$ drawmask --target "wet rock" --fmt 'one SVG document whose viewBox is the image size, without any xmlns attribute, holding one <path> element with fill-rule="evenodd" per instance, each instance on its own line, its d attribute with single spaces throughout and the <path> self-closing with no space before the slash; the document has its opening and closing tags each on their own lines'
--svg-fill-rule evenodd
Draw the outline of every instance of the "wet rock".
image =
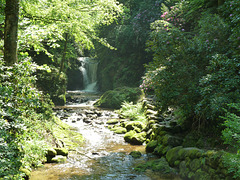
<svg viewBox="0 0 240 180">
<path fill-rule="evenodd" d="M 54 148 L 54 149 L 57 153 L 57 155 L 68 156 L 68 150 L 64 148 Z"/>
<path fill-rule="evenodd" d="M 143 130 L 145 128 L 145 124 L 139 121 L 131 121 L 126 124 L 126 128 L 128 131 L 137 129 L 137 128 L 141 130 Z"/>
<path fill-rule="evenodd" d="M 85 118 L 84 117 L 83 122 L 87 123 L 91 123 L 92 122 L 91 119 L 87 118 Z"/>
<path fill-rule="evenodd" d="M 130 130 L 132 131 L 127 132 L 124 137 L 124 140 L 129 143 L 135 145 L 141 145 L 145 142 L 146 138 L 146 132 L 138 133 L 134 132 L 136 131 Z"/>
<path fill-rule="evenodd" d="M 130 155 L 134 158 L 140 158 L 142 155 L 143 154 L 139 151 L 133 151 L 128 155 Z"/>
<path fill-rule="evenodd" d="M 106 124 L 113 125 L 111 124 L 116 124 L 120 121 L 117 119 L 111 119 L 107 121 Z"/>
<path fill-rule="evenodd" d="M 149 153 L 153 152 L 155 148 L 156 148 L 158 144 L 157 140 L 153 140 L 155 141 L 150 141 L 146 146 L 146 152 Z"/>
<path fill-rule="evenodd" d="M 62 163 L 66 162 L 67 159 L 66 156 L 58 155 L 54 157 L 53 157 L 50 162 L 51 163 Z"/>
<path fill-rule="evenodd" d="M 110 130 L 115 132 L 113 133 L 120 134 L 125 134 L 127 131 L 127 129 L 123 127 L 115 127 Z"/>
<path fill-rule="evenodd" d="M 53 148 L 49 148 L 48 150 L 47 148 L 47 152 L 46 156 L 53 156 L 57 155 L 57 151 Z"/>
</svg>

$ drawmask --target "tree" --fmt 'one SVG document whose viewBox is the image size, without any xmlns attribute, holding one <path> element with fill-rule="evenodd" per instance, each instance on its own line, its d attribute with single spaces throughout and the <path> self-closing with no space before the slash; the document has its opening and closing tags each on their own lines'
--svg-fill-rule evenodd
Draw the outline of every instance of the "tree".
<svg viewBox="0 0 240 180">
<path fill-rule="evenodd" d="M 19 0 L 8 0 L 6 1 L 5 14 L 5 18 L 4 37 L 4 61 L 5 61 L 7 65 L 11 65 L 15 63 L 17 60 L 17 49 L 18 31 L 18 27 L 19 9 Z"/>
</svg>

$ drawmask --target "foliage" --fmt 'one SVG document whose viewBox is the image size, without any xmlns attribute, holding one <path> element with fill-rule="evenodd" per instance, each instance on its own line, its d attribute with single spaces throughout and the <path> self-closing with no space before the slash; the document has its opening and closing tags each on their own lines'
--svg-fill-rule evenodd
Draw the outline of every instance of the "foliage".
<svg viewBox="0 0 240 180">
<path fill-rule="evenodd" d="M 229 88 L 221 89 L 218 87 L 220 80 L 224 83 L 230 83 L 230 80 L 224 80 L 225 76 L 220 75 L 225 75 L 235 77 L 234 73 L 225 72 L 226 69 L 231 69 L 231 60 L 225 62 L 226 58 L 221 60 L 224 65 L 220 69 L 215 67 L 216 61 L 220 61 L 224 54 L 228 55 L 228 38 L 230 34 L 230 28 L 226 20 L 219 15 L 208 13 L 212 11 L 205 10 L 200 13 L 194 12 L 200 16 L 197 22 L 193 23 L 189 22 L 187 10 L 193 8 L 199 8 L 204 6 L 194 3 L 189 3 L 189 1 L 184 1 L 176 4 L 162 14 L 162 20 L 158 20 L 151 24 L 152 31 L 150 35 L 150 40 L 147 42 L 148 50 L 153 52 L 153 61 L 147 65 L 147 72 L 143 78 L 142 89 L 150 88 L 154 91 L 163 110 L 167 110 L 168 107 L 180 108 L 183 114 L 187 115 L 186 119 L 192 119 L 189 117 L 194 117 L 201 124 L 211 123 L 221 112 L 220 110 L 225 101 L 215 103 L 218 96 L 221 90 L 228 102 L 234 99 L 237 95 L 231 96 L 229 93 L 226 97 L 226 92 L 229 92 Z M 191 7 L 196 4 L 199 7 Z M 228 62 L 229 68 L 225 67 Z M 211 81 L 210 77 L 216 79 Z M 225 71 L 223 74 L 219 71 Z M 193 125 L 196 122 L 192 121 Z M 214 83 L 216 89 L 214 89 Z"/>
<path fill-rule="evenodd" d="M 21 24 L 20 39 L 19 43 L 22 48 L 27 49 L 34 47 L 34 51 L 46 51 L 44 45 L 46 45 L 53 48 L 58 46 L 57 40 L 64 40 L 64 33 L 69 33 L 71 37 L 74 37 L 74 40 L 83 48 L 92 48 L 93 46 L 92 40 L 94 39 L 107 46 L 110 47 L 110 46 L 103 38 L 99 38 L 96 34 L 94 29 L 96 25 L 101 24 L 109 24 L 113 22 L 120 14 L 122 10 L 121 8 L 121 4 L 114 0 L 99 0 L 87 1 L 81 0 L 77 1 L 69 0 L 61 1 L 63 0 L 57 0 L 55 1 L 21 1 Z"/>
<path fill-rule="evenodd" d="M 45 118 L 51 118 L 52 114 L 51 106 L 45 103 L 43 95 L 34 86 L 36 78 L 33 74 L 37 70 L 37 65 L 32 63 L 28 58 L 22 56 L 21 62 L 11 67 L 5 67 L 1 59 L 0 74 L 0 122 L 1 126 L 0 131 L 1 137 L 0 141 L 1 155 L 0 178 L 9 179 L 20 179 L 25 175 L 19 171 L 21 166 L 30 168 L 34 164 L 38 164 L 39 158 L 43 156 L 43 152 L 44 146 L 37 146 L 35 143 L 39 141 L 43 128 L 41 128 Z"/>
<path fill-rule="evenodd" d="M 240 118 L 239 116 L 240 108 L 239 104 L 237 104 L 233 103 L 235 104 L 230 104 L 228 105 L 229 109 L 230 110 L 226 110 L 226 112 L 225 116 L 222 117 L 225 121 L 223 125 L 226 127 L 222 132 L 222 136 L 225 143 L 226 144 L 228 144 L 232 146 L 238 150 L 238 154 L 239 154 L 240 146 L 240 131 L 239 127 L 240 123 Z"/>
<path fill-rule="evenodd" d="M 122 103 L 121 107 L 117 112 L 123 116 L 125 118 L 130 118 L 131 120 L 144 122 L 148 121 L 146 119 L 145 113 L 144 115 L 144 110 L 141 102 L 139 102 L 135 104 L 132 103 L 134 102 L 126 102 L 126 101 Z"/>
<path fill-rule="evenodd" d="M 149 36 L 150 30 L 150 24 L 160 17 L 162 9 L 163 3 L 164 3 L 170 6 L 173 1 L 148 0 L 150 1 L 142 0 L 128 0 L 126 1 L 120 1 L 125 5 L 124 12 L 121 18 L 118 22 L 113 24 L 109 26 L 103 26 L 99 27 L 99 32 L 100 36 L 107 38 L 109 43 L 113 45 L 118 50 L 110 50 L 98 44 L 97 43 L 96 53 L 97 57 L 100 61 L 99 66 L 100 71 L 99 76 L 100 88 L 104 91 L 115 88 L 125 86 L 138 86 L 142 75 L 145 70 L 143 64 L 147 63 L 151 60 L 151 55 L 145 51 L 145 43 Z"/>
<path fill-rule="evenodd" d="M 239 154 L 225 153 L 225 155 L 223 157 L 223 163 L 225 168 L 226 166 L 228 174 L 233 174 L 233 176 L 231 176 L 235 179 L 239 179 L 240 177 L 240 156 Z"/>
</svg>

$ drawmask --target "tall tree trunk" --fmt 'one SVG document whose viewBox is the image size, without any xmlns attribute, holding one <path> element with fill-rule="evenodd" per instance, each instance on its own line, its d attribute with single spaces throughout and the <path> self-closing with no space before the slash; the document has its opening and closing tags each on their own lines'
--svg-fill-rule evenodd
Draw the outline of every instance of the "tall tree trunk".
<svg viewBox="0 0 240 180">
<path fill-rule="evenodd" d="M 59 74 L 63 71 L 64 67 L 64 63 L 66 54 L 68 39 L 68 33 L 66 33 L 65 37 L 65 41 L 63 53 L 60 66 Z"/>
<path fill-rule="evenodd" d="M 4 37 L 4 60 L 6 63 L 6 65 L 11 65 L 17 62 L 17 43 L 18 37 L 17 39 L 18 31 L 18 27 L 19 9 L 19 0 L 6 0 L 5 14 L 5 18 Z"/>
</svg>

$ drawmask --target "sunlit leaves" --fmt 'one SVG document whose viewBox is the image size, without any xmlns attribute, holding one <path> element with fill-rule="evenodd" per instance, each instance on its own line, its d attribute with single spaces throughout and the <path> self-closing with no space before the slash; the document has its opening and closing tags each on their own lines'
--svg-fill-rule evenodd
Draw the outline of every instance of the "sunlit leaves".
<svg viewBox="0 0 240 180">
<path fill-rule="evenodd" d="M 111 23 L 119 16 L 122 11 L 122 7 L 117 1 L 113 0 L 94 0 L 90 1 L 78 0 L 57 0 L 55 1 L 43 0 L 41 1 L 22 1 L 22 9 L 21 13 L 22 25 L 22 33 L 20 33 L 20 37 L 22 37 L 20 43 L 24 49 L 25 48 L 34 47 L 35 51 L 40 51 L 44 50 L 43 43 L 47 43 L 49 47 L 57 47 L 56 40 L 63 40 L 63 34 L 67 33 L 74 37 L 75 41 L 80 44 L 80 46 L 87 48 L 92 48 L 93 46 L 92 39 L 101 40 L 101 38 L 97 37 L 94 30 L 97 25 L 102 24 L 107 24 Z"/>
</svg>

